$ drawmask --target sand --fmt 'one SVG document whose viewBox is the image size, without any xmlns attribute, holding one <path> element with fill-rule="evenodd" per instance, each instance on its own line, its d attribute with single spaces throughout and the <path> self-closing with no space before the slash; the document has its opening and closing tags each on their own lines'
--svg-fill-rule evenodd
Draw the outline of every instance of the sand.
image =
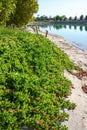
<svg viewBox="0 0 87 130">
<path fill-rule="evenodd" d="M 65 71 L 64 74 L 68 79 L 70 79 L 74 87 L 71 92 L 73 93 L 66 99 L 70 99 L 70 101 L 76 103 L 77 106 L 76 107 L 74 110 L 67 110 L 67 114 L 68 112 L 70 116 L 68 121 L 64 122 L 64 124 L 66 124 L 68 128 L 68 130 L 87 130 L 87 93 L 84 93 L 82 89 L 82 87 L 85 83 L 87 86 L 87 76 L 82 78 L 83 79 L 79 79 L 75 76 L 70 74 L 69 72 Z M 56 47 L 58 47 L 66 53 L 70 59 L 72 61 L 77 65 L 81 67 L 82 69 L 83 67 L 83 70 L 87 71 L 87 52 L 85 52 L 82 50 L 81 50 L 67 41 L 61 36 L 54 35 L 50 34 L 48 34 L 47 38 L 48 38 L 58 46 Z M 28 28 L 25 30 L 33 33 L 35 33 L 32 29 Z M 43 32 L 39 31 L 40 34 L 45 35 Z"/>
<path fill-rule="evenodd" d="M 68 112 L 70 116 L 68 122 L 64 122 L 66 123 L 63 123 L 67 125 L 69 130 L 87 130 L 87 94 L 83 92 L 82 87 L 82 86 L 84 83 L 87 84 L 87 77 L 85 77 L 81 80 L 80 80 L 75 76 L 74 76 L 67 72 L 65 72 L 65 76 L 72 81 L 72 83 L 74 87 L 72 90 L 72 94 L 67 98 L 71 100 L 69 101 L 76 103 L 77 107 L 73 110 L 66 111 Z"/>
</svg>

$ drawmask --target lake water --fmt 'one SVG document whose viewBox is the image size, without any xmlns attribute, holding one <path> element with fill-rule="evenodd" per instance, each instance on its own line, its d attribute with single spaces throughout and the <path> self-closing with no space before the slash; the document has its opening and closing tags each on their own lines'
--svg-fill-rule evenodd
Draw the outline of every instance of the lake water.
<svg viewBox="0 0 87 130">
<path fill-rule="evenodd" d="M 81 24 L 81 26 L 73 25 L 63 25 L 56 24 L 52 25 L 40 25 L 39 28 L 40 30 L 44 31 L 48 30 L 48 32 L 54 34 L 63 36 L 64 38 L 76 46 L 83 50 L 87 52 L 87 24 L 86 26 L 82 26 Z"/>
</svg>

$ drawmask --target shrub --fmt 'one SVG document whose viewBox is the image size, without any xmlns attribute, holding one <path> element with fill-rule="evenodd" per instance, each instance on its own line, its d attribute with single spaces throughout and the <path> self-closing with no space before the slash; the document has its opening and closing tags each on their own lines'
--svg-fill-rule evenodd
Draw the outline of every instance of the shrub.
<svg viewBox="0 0 87 130">
<path fill-rule="evenodd" d="M 21 126 L 25 125 L 36 130 L 48 129 L 53 130 L 67 130 L 67 127 L 62 125 L 62 122 L 67 119 L 68 119 L 68 114 L 63 110 L 66 108 L 70 108 L 68 109 L 75 107 L 73 104 L 68 101 L 65 100 L 65 96 L 70 92 L 69 85 L 70 87 L 71 82 L 64 77 L 63 73 L 65 69 L 72 70 L 70 69 L 76 68 L 75 67 L 72 62 L 68 59 L 67 55 L 58 48 L 49 40 L 40 35 L 37 35 L 24 32 L 16 30 L 15 31 L 11 30 L 1 29 L 0 32 L 0 129 L 5 130 L 19 130 Z"/>
</svg>

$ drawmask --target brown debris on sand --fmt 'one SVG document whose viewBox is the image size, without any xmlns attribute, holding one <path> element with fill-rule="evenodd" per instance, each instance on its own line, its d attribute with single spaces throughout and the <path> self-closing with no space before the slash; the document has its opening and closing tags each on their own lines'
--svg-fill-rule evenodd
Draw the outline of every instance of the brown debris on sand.
<svg viewBox="0 0 87 130">
<path fill-rule="evenodd" d="M 79 79 L 82 79 L 83 77 L 87 77 L 87 71 L 82 71 L 84 70 L 81 71 L 73 74 Z"/>
<path fill-rule="evenodd" d="M 82 85 L 82 89 L 84 93 L 87 93 L 87 85 L 85 83 L 83 87 Z"/>
</svg>

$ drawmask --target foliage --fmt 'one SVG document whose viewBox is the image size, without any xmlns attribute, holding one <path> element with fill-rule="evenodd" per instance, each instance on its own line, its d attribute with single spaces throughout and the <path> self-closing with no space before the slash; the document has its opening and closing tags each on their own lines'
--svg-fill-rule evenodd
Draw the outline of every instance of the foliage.
<svg viewBox="0 0 87 130">
<path fill-rule="evenodd" d="M 87 16 L 84 17 L 84 15 L 81 15 L 80 18 L 77 18 L 77 16 L 74 17 L 70 16 L 69 18 L 64 15 L 60 16 L 61 15 L 57 15 L 53 17 L 49 16 L 51 17 L 47 17 L 46 15 L 41 16 L 37 15 L 37 18 L 36 16 L 35 21 L 40 21 L 44 22 L 42 21 L 46 22 L 44 21 L 49 22 L 53 22 L 58 21 L 56 22 L 60 21 L 58 22 L 63 21 L 73 21 L 74 20 L 78 22 L 80 20 L 87 20 Z"/>
<path fill-rule="evenodd" d="M 27 1 L 21 0 L 17 0 L 16 9 L 15 8 L 15 13 L 11 15 L 11 17 L 10 22 L 9 20 L 7 24 L 11 24 L 12 23 L 19 27 L 20 26 L 24 25 L 33 20 L 33 14 L 37 12 L 38 10 L 38 5 L 37 0 L 25 0 Z"/>
<path fill-rule="evenodd" d="M 49 16 L 51 17 L 47 17 L 46 15 L 41 16 L 37 15 L 37 18 L 36 16 L 35 21 L 42 21 L 46 22 L 47 21 L 63 21 L 67 20 L 66 16 L 65 15 L 61 16 L 57 15 L 53 17 Z"/>
<path fill-rule="evenodd" d="M 62 18 L 58 15 L 56 16 L 55 17 L 55 21 L 61 20 L 59 19 Z"/>
<path fill-rule="evenodd" d="M 9 17 L 11 14 L 12 13 L 13 13 L 15 8 L 16 0 L 0 0 L 0 24 L 4 24 L 9 18 Z"/>
<path fill-rule="evenodd" d="M 70 16 L 69 19 L 70 21 L 74 19 Z"/>
<path fill-rule="evenodd" d="M 77 20 L 77 16 L 75 16 L 74 20 Z"/>
<path fill-rule="evenodd" d="M 80 17 L 80 20 L 83 20 L 84 18 L 84 16 L 82 14 Z"/>
<path fill-rule="evenodd" d="M 31 22 L 33 18 L 33 14 L 37 12 L 38 10 L 38 5 L 37 0 L 24 0 L 26 1 L 22 0 L 1 0 L 0 3 L 0 24 L 4 24 L 8 25 L 15 24 L 17 26 L 21 26 L 27 24 L 30 20 Z"/>
<path fill-rule="evenodd" d="M 49 40 L 40 35 L 37 35 L 24 32 L 15 30 L 15 31 L 11 30 L 1 29 L 0 32 L 0 129 L 5 130 L 19 130 L 22 125 L 28 126 L 29 128 L 33 128 L 36 130 L 42 130 L 42 129 L 46 130 L 50 129 L 51 130 L 67 130 L 67 127 L 62 125 L 62 122 L 67 119 L 68 119 L 68 115 L 65 111 L 64 108 L 70 109 L 75 107 L 75 104 L 71 103 L 69 102 L 71 101 L 66 101 L 65 98 L 70 91 L 69 87 L 72 83 L 64 77 L 63 73 L 65 69 L 71 70 L 72 69 L 77 67 L 75 66 L 74 66 L 72 62 L 70 62 L 66 54 L 56 47 L 56 45 Z"/>
<path fill-rule="evenodd" d="M 9 16 L 12 15 L 10 14 L 14 12 L 15 6 L 15 0 L 1 0 L 0 3 L 0 24 L 4 24 L 9 18 Z"/>
<path fill-rule="evenodd" d="M 85 20 L 87 20 L 87 14 L 85 17 Z"/>
</svg>

